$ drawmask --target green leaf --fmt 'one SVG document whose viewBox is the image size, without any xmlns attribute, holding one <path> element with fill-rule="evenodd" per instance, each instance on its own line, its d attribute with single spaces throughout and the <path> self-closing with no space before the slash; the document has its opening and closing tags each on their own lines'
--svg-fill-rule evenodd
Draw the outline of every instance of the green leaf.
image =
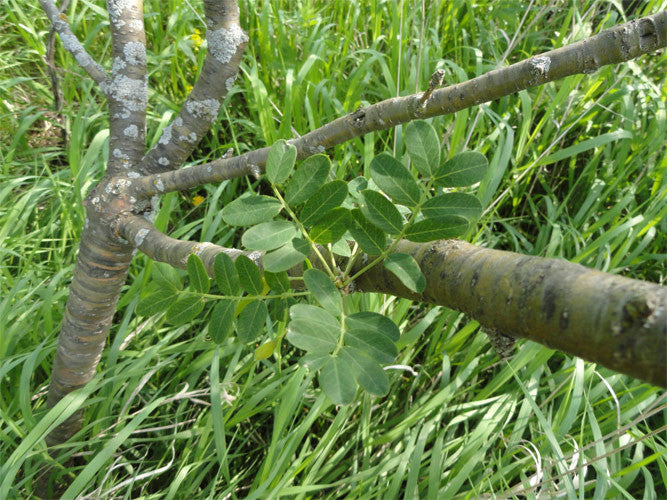
<svg viewBox="0 0 667 500">
<path fill-rule="evenodd" d="M 389 383 L 385 372 L 378 362 L 368 356 L 363 352 L 358 349 L 345 346 L 340 350 L 339 355 L 350 366 L 353 375 L 358 384 L 369 393 L 376 395 L 382 396 L 387 394 L 389 390 Z"/>
<path fill-rule="evenodd" d="M 290 176 L 296 160 L 297 152 L 297 148 L 281 139 L 272 145 L 269 151 L 266 164 L 266 171 L 267 177 L 272 184 L 279 184 L 285 181 Z"/>
<path fill-rule="evenodd" d="M 293 239 L 298 234 L 298 230 L 292 222 L 280 220 L 275 221 L 271 221 L 259 224 L 248 229 L 242 236 L 242 242 L 245 247 L 251 250 L 269 251 L 278 248 Z"/>
<path fill-rule="evenodd" d="M 402 217 L 392 202 L 391 202 L 381 194 L 372 190 L 364 190 L 361 194 L 364 202 L 360 207 L 363 214 L 369 221 L 384 231 L 390 234 L 398 234 L 402 231 L 403 225 Z"/>
<path fill-rule="evenodd" d="M 304 226 L 309 226 L 317 222 L 328 212 L 342 203 L 347 195 L 347 184 L 341 180 L 336 180 L 324 185 L 312 196 L 308 200 L 304 206 L 301 213 L 300 220 Z"/>
<path fill-rule="evenodd" d="M 315 242 L 323 245 L 338 241 L 348 229 L 350 218 L 349 210 L 342 207 L 338 207 L 331 210 L 320 219 L 312 228 L 309 233 L 310 238 Z"/>
<path fill-rule="evenodd" d="M 140 299 L 136 308 L 136 313 L 140 316 L 150 316 L 168 309 L 170 305 L 176 301 L 178 296 L 177 292 L 172 288 L 160 288 Z"/>
<path fill-rule="evenodd" d="M 332 356 L 323 366 L 318 377 L 319 383 L 327 397 L 335 404 L 339 405 L 348 404 L 352 402 L 356 393 L 357 387 L 352 374 L 352 369 L 344 359 L 338 356 L 334 357 Z"/>
<path fill-rule="evenodd" d="M 368 186 L 368 181 L 364 176 L 359 176 L 349 181 L 348 186 L 348 190 L 349 194 L 356 198 L 360 196 L 361 191 L 365 190 Z"/>
<path fill-rule="evenodd" d="M 386 246 L 386 234 L 381 230 L 367 221 L 359 209 L 354 209 L 351 212 L 353 222 L 348 229 L 352 236 L 364 252 L 371 255 L 378 255 L 382 253 Z"/>
<path fill-rule="evenodd" d="M 433 197 L 425 202 L 422 206 L 421 210 L 423 215 L 427 218 L 432 219 L 438 219 L 452 215 L 456 215 L 470 219 L 477 219 L 482 213 L 483 209 L 481 203 L 477 197 L 469 194 L 456 192 L 458 193 L 449 193 Z"/>
<path fill-rule="evenodd" d="M 428 123 L 424 121 L 413 121 L 408 124 L 405 129 L 405 142 L 409 156 L 414 166 L 422 175 L 431 176 L 437 171 L 440 163 L 440 145 L 437 133 L 433 127 Z"/>
<path fill-rule="evenodd" d="M 176 269 L 169 264 L 155 261 L 153 264 L 153 269 L 151 275 L 152 281 L 157 284 L 159 288 L 167 288 L 174 291 L 182 290 L 182 281 Z"/>
<path fill-rule="evenodd" d="M 265 269 L 264 278 L 268 285 L 274 292 L 279 293 L 284 293 L 289 291 L 290 287 L 289 279 L 288 274 L 284 271 L 276 273 L 270 272 Z"/>
<path fill-rule="evenodd" d="M 383 335 L 393 342 L 396 342 L 400 337 L 400 331 L 394 322 L 390 319 L 382 314 L 371 312 L 359 312 L 350 315 L 345 318 L 345 325 L 347 330 L 361 330 L 370 331 L 376 334 Z"/>
<path fill-rule="evenodd" d="M 310 370 L 312 371 L 316 371 L 322 368 L 331 357 L 329 353 L 308 353 L 300 358 L 299 362 Z"/>
<path fill-rule="evenodd" d="M 373 158 L 370 165 L 371 176 L 379 188 L 387 194 L 394 202 L 411 207 L 416 206 L 420 200 L 420 189 L 412 176 L 406 168 L 396 159 L 388 153 L 382 153 Z"/>
<path fill-rule="evenodd" d="M 285 201 L 290 205 L 297 205 L 305 201 L 317 191 L 326 180 L 331 167 L 331 162 L 327 156 L 321 154 L 306 158 L 296 170 L 294 175 L 288 184 L 285 193 Z"/>
<path fill-rule="evenodd" d="M 299 238 L 295 238 L 282 247 L 264 255 L 262 262 L 264 269 L 274 273 L 278 272 L 285 271 L 304 261 L 310 253 L 310 245 L 304 240 Z"/>
<path fill-rule="evenodd" d="M 241 289 L 237 271 L 236 270 L 235 265 L 231 258 L 226 253 L 218 253 L 215 258 L 214 263 L 214 273 L 216 282 L 220 291 L 224 295 L 237 296 L 241 294 Z"/>
<path fill-rule="evenodd" d="M 223 208 L 222 213 L 223 220 L 228 224 L 235 226 L 249 226 L 270 220 L 279 213 L 282 207 L 279 201 L 273 198 L 262 195 L 251 195 L 236 199 Z"/>
<path fill-rule="evenodd" d="M 166 316 L 167 322 L 173 325 L 177 325 L 190 322 L 203 310 L 204 304 L 204 300 L 198 295 L 188 293 L 184 293 L 167 309 Z"/>
<path fill-rule="evenodd" d="M 261 276 L 259 269 L 250 258 L 244 255 L 239 255 L 235 262 L 235 267 L 238 274 L 240 284 L 243 289 L 250 294 L 255 295 L 259 295 L 263 290 L 263 286 Z"/>
<path fill-rule="evenodd" d="M 341 328 L 340 324 L 336 318 L 323 309 L 315 306 L 303 304 L 297 304 L 290 307 L 290 317 L 291 319 L 286 337 L 289 342 L 296 347 L 314 353 L 328 353 L 333 351 L 337 346 Z"/>
<path fill-rule="evenodd" d="M 222 299 L 218 301 L 213 309 L 209 323 L 208 332 L 215 343 L 221 344 L 229 335 L 233 330 L 233 322 L 238 301 L 230 299 Z"/>
<path fill-rule="evenodd" d="M 210 289 L 210 280 L 200 257 L 194 254 L 189 254 L 187 262 L 187 271 L 189 276 L 190 282 L 189 286 L 192 291 L 200 293 L 208 293 Z"/>
<path fill-rule="evenodd" d="M 360 350 L 380 363 L 387 364 L 394 361 L 398 353 L 395 343 L 387 336 L 374 330 L 366 329 L 355 329 L 345 331 L 344 341 L 346 345 L 354 347 Z M 349 322 L 346 321 L 346 327 Z"/>
<path fill-rule="evenodd" d="M 469 222 L 465 219 L 461 217 L 452 215 L 436 219 L 425 219 L 412 224 L 407 230 L 405 235 L 408 240 L 415 242 L 426 242 L 441 239 L 453 238 L 464 234 L 468 228 Z"/>
<path fill-rule="evenodd" d="M 339 290 L 333 283 L 330 277 L 322 271 L 318 269 L 309 269 L 304 273 L 303 277 L 306 285 L 309 290 L 324 309 L 334 314 L 340 315 L 343 310 L 343 304 L 341 295 Z"/>
<path fill-rule="evenodd" d="M 384 262 L 384 267 L 390 271 L 399 278 L 404 285 L 413 292 L 420 293 L 424 291 L 426 284 L 426 279 L 415 260 L 411 255 L 400 253 L 394 253 L 387 256 Z"/>
<path fill-rule="evenodd" d="M 265 301 L 257 300 L 248 304 L 242 311 L 237 319 L 237 333 L 242 342 L 247 343 L 256 339 L 261 332 L 265 324 L 268 311 Z"/>
<path fill-rule="evenodd" d="M 273 353 L 275 349 L 277 344 L 275 340 L 272 340 L 265 343 L 256 349 L 254 355 L 254 359 L 258 361 L 266 359 L 270 357 Z"/>
<path fill-rule="evenodd" d="M 482 180 L 488 168 L 488 161 L 484 155 L 478 152 L 469 151 L 457 154 L 443 164 L 438 170 L 434 178 L 436 185 L 450 187 L 459 187 L 472 185 Z"/>
</svg>

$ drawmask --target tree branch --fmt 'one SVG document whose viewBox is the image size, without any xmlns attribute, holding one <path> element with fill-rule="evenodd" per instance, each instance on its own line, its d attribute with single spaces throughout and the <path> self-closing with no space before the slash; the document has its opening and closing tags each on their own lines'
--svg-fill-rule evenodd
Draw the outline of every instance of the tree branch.
<svg viewBox="0 0 667 500">
<path fill-rule="evenodd" d="M 425 291 L 420 294 L 409 291 L 397 277 L 380 263 L 365 272 L 354 281 L 358 290 L 384 293 L 443 306 L 467 313 L 484 327 L 515 338 L 526 338 L 663 387 L 667 387 L 667 373 L 665 369 L 665 354 L 667 350 L 667 288 L 654 284 L 605 273 L 565 261 L 482 248 L 459 240 L 444 240 L 420 244 L 402 240 L 392 252 L 409 254 L 415 258 L 427 280 Z M 263 252 L 245 252 L 208 243 L 194 243 L 177 240 L 161 233 L 142 217 L 128 216 L 119 227 L 120 234 L 151 258 L 184 269 L 189 255 L 194 253 L 201 258 L 209 276 L 214 277 L 214 259 L 219 252 L 227 253 L 232 259 L 243 253 L 260 265 Z M 289 271 L 292 276 L 300 276 L 304 269 L 299 265 Z M 363 256 L 353 270 L 353 274 L 362 268 Z M 315 265 L 319 260 L 312 254 L 311 262 Z"/>
<path fill-rule="evenodd" d="M 210 128 L 217 118 L 220 106 L 236 78 L 241 58 L 248 38 L 239 25 L 239 12 L 236 0 L 215 1 L 207 0 L 204 2 L 207 24 L 207 53 L 201 72 L 190 94 L 174 120 L 163 131 L 158 141 L 142 160 L 142 171 L 153 173 L 161 172 L 179 168 Z"/>
<path fill-rule="evenodd" d="M 65 49 L 73 55 L 77 62 L 100 87 L 103 93 L 106 93 L 111 80 L 103 67 L 90 56 L 73 33 L 69 24 L 66 19 L 65 15 L 61 13 L 52 0 L 40 0 L 40 4 L 47 15 L 57 33 L 58 33 Z"/>
<path fill-rule="evenodd" d="M 577 73 L 591 73 L 605 65 L 620 63 L 667 46 L 667 10 L 656 14 L 613 27 L 585 40 L 535 56 L 507 67 L 494 70 L 468 81 L 433 91 L 429 98 L 422 102 L 423 93 L 385 100 L 337 119 L 299 138 L 288 141 L 297 148 L 298 158 L 304 158 L 373 131 L 384 130 L 413 120 L 451 113 L 512 94 L 524 89 L 560 79 Z M 172 191 L 180 191 L 205 184 L 238 177 L 259 171 L 264 168 L 269 148 L 265 147 L 230 159 L 223 159 L 177 171 L 140 178 L 134 183 L 135 197 L 147 197 Z"/>
<path fill-rule="evenodd" d="M 110 117 L 109 156 L 107 176 L 122 174 L 138 176 L 142 168 L 139 164 L 145 151 L 146 112 L 148 95 L 147 84 L 146 51 L 142 0 L 107 0 L 107 7 L 109 14 L 112 37 L 112 49 L 113 57 L 112 80 L 107 89 Z"/>
</svg>

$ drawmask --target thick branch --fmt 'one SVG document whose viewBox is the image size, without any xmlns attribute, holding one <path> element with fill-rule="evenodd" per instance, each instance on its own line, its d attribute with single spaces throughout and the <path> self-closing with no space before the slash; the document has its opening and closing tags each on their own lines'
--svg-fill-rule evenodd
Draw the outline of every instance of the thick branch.
<svg viewBox="0 0 667 500">
<path fill-rule="evenodd" d="M 220 106 L 236 78 L 241 58 L 248 38 L 239 25 L 239 11 L 235 0 L 216 1 L 205 0 L 205 12 L 207 23 L 207 53 L 200 76 L 195 83 L 192 91 L 173 122 L 166 127 L 155 146 L 147 153 L 142 162 L 142 171 L 154 173 L 176 169 L 183 163 L 210 128 L 217 118 Z"/>
<path fill-rule="evenodd" d="M 121 174 L 131 175 L 140 170 L 139 163 L 145 151 L 146 112 L 148 91 L 147 84 L 146 51 L 142 0 L 108 0 L 107 5 L 111 26 L 113 59 L 112 80 L 107 89 L 110 116 L 109 159 L 107 170 L 109 176 Z"/>
<path fill-rule="evenodd" d="M 605 273 L 561 260 L 544 258 L 482 248 L 456 239 L 422 244 L 401 241 L 394 251 L 413 255 L 427 279 L 426 290 L 420 294 L 411 292 L 390 272 L 381 265 L 376 265 L 356 281 L 358 288 L 365 291 L 375 291 L 440 305 L 467 313 L 485 327 L 513 337 L 526 338 L 547 346 L 564 351 L 614 370 L 667 388 L 667 288 L 654 284 Z"/>
<path fill-rule="evenodd" d="M 485 327 L 516 338 L 526 338 L 600 364 L 611 369 L 667 388 L 667 288 L 654 284 L 596 271 L 566 261 L 530 256 L 478 247 L 459 240 L 443 240 L 422 245 L 402 240 L 393 251 L 413 255 L 427 279 L 426 290 L 420 294 L 409 291 L 395 275 L 379 264 L 355 280 L 358 290 L 380 292 L 447 307 L 467 313 Z M 259 264 L 262 252 L 248 253 L 207 243 L 184 242 L 162 234 L 143 218 L 130 215 L 120 227 L 121 235 L 153 259 L 185 269 L 188 256 L 193 253 L 201 258 L 208 273 L 212 277 L 215 256 L 222 251 L 234 258 L 243 252 Z M 299 275 L 302 266 L 297 266 L 290 274 Z M 318 262 L 314 255 L 311 262 Z"/>
<path fill-rule="evenodd" d="M 59 35 L 65 49 L 73 55 L 77 62 L 100 87 L 105 94 L 111 81 L 103 67 L 99 64 L 88 54 L 72 31 L 70 26 L 66 19 L 65 15 L 61 13 L 52 0 L 40 0 L 40 4 L 47 15 L 53 26 Z"/>
<path fill-rule="evenodd" d="M 620 63 L 667 46 L 667 10 L 654 15 L 617 26 L 584 40 L 528 59 L 504 68 L 498 69 L 462 83 L 435 90 L 428 99 L 422 102 L 423 93 L 386 100 L 351 113 L 299 138 L 288 141 L 297 148 L 299 158 L 304 158 L 373 131 L 382 130 L 417 119 L 452 113 L 485 102 L 491 101 L 524 89 L 560 79 L 577 73 L 591 73 L 605 65 Z M 222 159 L 185 169 L 139 179 L 135 186 L 137 196 L 147 196 L 181 190 L 250 174 L 264 167 L 269 149 L 265 147 L 230 159 Z"/>
</svg>

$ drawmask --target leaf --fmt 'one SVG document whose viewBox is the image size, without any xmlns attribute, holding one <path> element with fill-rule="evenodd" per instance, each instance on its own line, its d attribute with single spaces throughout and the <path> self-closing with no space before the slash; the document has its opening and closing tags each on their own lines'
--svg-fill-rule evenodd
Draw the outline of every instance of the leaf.
<svg viewBox="0 0 667 500">
<path fill-rule="evenodd" d="M 229 336 L 233 329 L 233 323 L 236 309 L 238 302 L 232 299 L 220 299 L 213 309 L 209 323 L 208 332 L 215 343 L 220 344 Z"/>
<path fill-rule="evenodd" d="M 265 324 L 268 314 L 268 310 L 264 301 L 260 300 L 256 300 L 249 303 L 242 311 L 237 319 L 237 333 L 241 341 L 245 343 L 251 342 L 257 338 L 261 332 Z"/>
<path fill-rule="evenodd" d="M 371 255 L 378 255 L 382 253 L 386 246 L 386 234 L 381 230 L 367 221 L 359 209 L 354 209 L 351 212 L 353 222 L 348 229 L 352 236 L 364 252 Z"/>
<path fill-rule="evenodd" d="M 389 390 L 389 382 L 385 372 L 378 362 L 368 356 L 360 350 L 350 347 L 344 346 L 338 354 L 350 366 L 353 375 L 358 384 L 369 393 L 376 395 L 382 396 L 387 394 Z"/>
<path fill-rule="evenodd" d="M 338 241 L 348 229 L 350 218 L 349 210 L 342 207 L 338 207 L 331 210 L 320 219 L 312 228 L 309 233 L 310 238 L 315 242 L 323 245 Z"/>
<path fill-rule="evenodd" d="M 268 285 L 274 292 L 279 293 L 284 293 L 289 291 L 290 287 L 289 278 L 286 272 L 284 271 L 276 273 L 270 272 L 265 269 L 264 278 Z"/>
<path fill-rule="evenodd" d="M 306 366 L 309 370 L 314 371 L 320 370 L 325 363 L 331 358 L 330 354 L 326 353 L 308 353 L 301 357 L 299 361 L 302 365 Z"/>
<path fill-rule="evenodd" d="M 262 195 L 251 195 L 236 199 L 223 208 L 222 213 L 222 217 L 225 222 L 233 226 L 249 226 L 270 220 L 279 213 L 282 207 L 279 201 L 273 198 Z"/>
<path fill-rule="evenodd" d="M 310 253 L 310 245 L 304 240 L 299 238 L 295 238 L 282 247 L 264 255 L 262 262 L 264 269 L 274 273 L 278 272 L 285 271 L 304 261 Z"/>
<path fill-rule="evenodd" d="M 347 330 L 363 330 L 370 331 L 376 334 L 383 335 L 393 342 L 397 341 L 400 336 L 400 331 L 394 322 L 389 318 L 381 314 L 372 312 L 360 312 L 349 315 L 345 319 L 345 325 Z"/>
<path fill-rule="evenodd" d="M 277 345 L 276 341 L 272 340 L 265 343 L 256 349 L 254 355 L 254 359 L 258 361 L 266 359 L 270 357 L 273 353 Z"/>
<path fill-rule="evenodd" d="M 426 286 L 426 279 L 415 260 L 411 255 L 400 253 L 394 253 L 387 256 L 384 262 L 384 267 L 396 275 L 407 288 L 414 292 L 419 293 L 423 292 Z"/>
<path fill-rule="evenodd" d="M 387 194 L 394 202 L 411 207 L 416 206 L 420 200 L 420 189 L 409 171 L 396 159 L 388 153 L 381 153 L 373 158 L 370 164 L 371 176 L 379 188 Z"/>
<path fill-rule="evenodd" d="M 155 261 L 153 264 L 153 269 L 151 275 L 152 281 L 157 284 L 161 288 L 167 288 L 174 291 L 182 290 L 182 281 L 176 269 L 170 265 L 162 262 Z"/>
<path fill-rule="evenodd" d="M 300 218 L 301 222 L 304 226 L 309 226 L 317 222 L 328 212 L 342 203 L 347 195 L 347 184 L 341 180 L 336 180 L 324 185 L 314 194 L 307 201 L 302 210 Z"/>
<path fill-rule="evenodd" d="M 250 294 L 255 295 L 259 295 L 263 290 L 263 285 L 259 269 L 250 258 L 244 255 L 238 255 L 238 256 L 235 262 L 235 267 L 238 274 L 240 284 L 243 289 Z"/>
<path fill-rule="evenodd" d="M 437 171 L 440 163 L 440 145 L 438 136 L 435 130 L 429 123 L 420 120 L 411 122 L 406 126 L 405 133 L 405 142 L 408 153 L 414 166 L 422 175 L 431 176 Z"/>
<path fill-rule="evenodd" d="M 214 273 L 216 282 L 220 291 L 224 295 L 237 296 L 241 294 L 241 289 L 238 274 L 234 262 L 227 254 L 221 252 L 216 255 L 214 262 Z"/>
<path fill-rule="evenodd" d="M 296 347 L 314 353 L 328 353 L 333 351 L 337 347 L 341 329 L 340 324 L 336 318 L 323 309 L 315 306 L 303 304 L 297 304 L 290 307 L 290 317 L 291 319 L 286 337 L 289 342 Z"/>
<path fill-rule="evenodd" d="M 426 218 L 433 219 L 438 219 L 452 215 L 456 215 L 470 219 L 477 219 L 481 215 L 483 210 L 481 203 L 477 197 L 469 194 L 456 192 L 458 193 L 449 193 L 433 197 L 425 202 L 422 206 L 421 211 Z"/>
<path fill-rule="evenodd" d="M 272 184 L 280 184 L 286 180 L 290 175 L 293 169 L 296 160 L 297 152 L 297 148 L 281 139 L 274 143 L 271 147 L 269 151 L 266 163 L 266 171 L 267 177 Z"/>
<path fill-rule="evenodd" d="M 318 190 L 326 180 L 331 167 L 331 162 L 327 156 L 321 154 L 306 158 L 296 170 L 294 175 L 287 186 L 285 194 L 285 200 L 288 204 L 293 206 L 304 202 Z"/>
<path fill-rule="evenodd" d="M 340 292 L 334 284 L 329 276 L 319 269 L 308 269 L 303 276 L 306 285 L 309 290 L 324 309 L 334 314 L 339 315 L 343 312 L 343 304 Z"/>
<path fill-rule="evenodd" d="M 176 291 L 171 288 L 160 288 L 140 299 L 136 308 L 136 313 L 140 316 L 151 316 L 157 313 L 165 311 L 169 308 L 170 305 L 176 301 L 178 296 Z"/>
<path fill-rule="evenodd" d="M 204 300 L 198 295 L 188 293 L 184 293 L 167 309 L 166 316 L 167 322 L 173 325 L 177 325 L 190 322 L 193 319 L 203 310 L 204 304 Z"/>
<path fill-rule="evenodd" d="M 200 257 L 195 254 L 189 254 L 187 261 L 187 270 L 190 281 L 189 286 L 192 291 L 200 293 L 208 293 L 210 289 L 210 280 Z"/>
<path fill-rule="evenodd" d="M 348 182 L 348 190 L 349 194 L 356 198 L 360 196 L 361 191 L 365 190 L 368 185 L 368 181 L 364 176 L 359 176 Z"/>
<path fill-rule="evenodd" d="M 354 328 L 345 332 L 344 340 L 346 345 L 357 348 L 380 363 L 386 364 L 394 361 L 398 353 L 395 343 L 385 335 L 374 330 L 360 329 Z M 346 326 L 348 325 L 346 320 Z"/>
<path fill-rule="evenodd" d="M 436 185 L 448 187 L 459 187 L 472 185 L 482 180 L 488 168 L 488 161 L 484 155 L 478 152 L 469 151 L 457 154 L 443 164 L 438 170 L 434 178 Z"/>
<path fill-rule="evenodd" d="M 364 190 L 361 194 L 364 202 L 360 208 L 365 217 L 372 223 L 384 231 L 390 234 L 398 234 L 402 231 L 403 225 L 402 217 L 392 202 L 391 202 L 381 194 L 372 190 Z"/>
<path fill-rule="evenodd" d="M 415 242 L 426 242 L 441 239 L 453 238 L 464 234 L 468 228 L 469 224 L 467 220 L 461 217 L 452 215 L 436 219 L 424 219 L 413 224 L 406 230 L 405 237 L 409 240 Z"/>
<path fill-rule="evenodd" d="M 330 356 L 329 359 L 323 366 L 318 377 L 319 383 L 327 397 L 336 405 L 348 404 L 352 402 L 356 393 L 357 386 L 352 375 L 352 370 L 348 363 L 343 358 Z"/>
<path fill-rule="evenodd" d="M 278 248 L 293 239 L 298 234 L 298 230 L 292 222 L 280 220 L 261 223 L 248 229 L 242 236 L 242 242 L 245 247 L 251 250 L 269 251 Z"/>
</svg>

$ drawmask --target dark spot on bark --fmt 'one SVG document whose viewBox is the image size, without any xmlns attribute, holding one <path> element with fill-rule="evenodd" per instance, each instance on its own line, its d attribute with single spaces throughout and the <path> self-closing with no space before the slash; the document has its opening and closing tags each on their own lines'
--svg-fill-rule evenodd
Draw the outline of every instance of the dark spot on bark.
<svg viewBox="0 0 667 500">
<path fill-rule="evenodd" d="M 479 272 L 477 271 L 475 271 L 472 276 L 471 279 L 470 283 L 471 287 L 472 288 L 474 289 L 478 281 L 479 277 Z"/>
<path fill-rule="evenodd" d="M 543 302 L 542 309 L 546 320 L 550 321 L 555 311 L 556 301 L 557 295 L 552 287 L 548 287 L 545 291 L 543 297 Z"/>
<path fill-rule="evenodd" d="M 647 19 L 639 20 L 639 41 L 641 49 L 645 51 L 654 50 L 657 46 L 657 39 L 655 27 L 652 21 Z"/>
</svg>

